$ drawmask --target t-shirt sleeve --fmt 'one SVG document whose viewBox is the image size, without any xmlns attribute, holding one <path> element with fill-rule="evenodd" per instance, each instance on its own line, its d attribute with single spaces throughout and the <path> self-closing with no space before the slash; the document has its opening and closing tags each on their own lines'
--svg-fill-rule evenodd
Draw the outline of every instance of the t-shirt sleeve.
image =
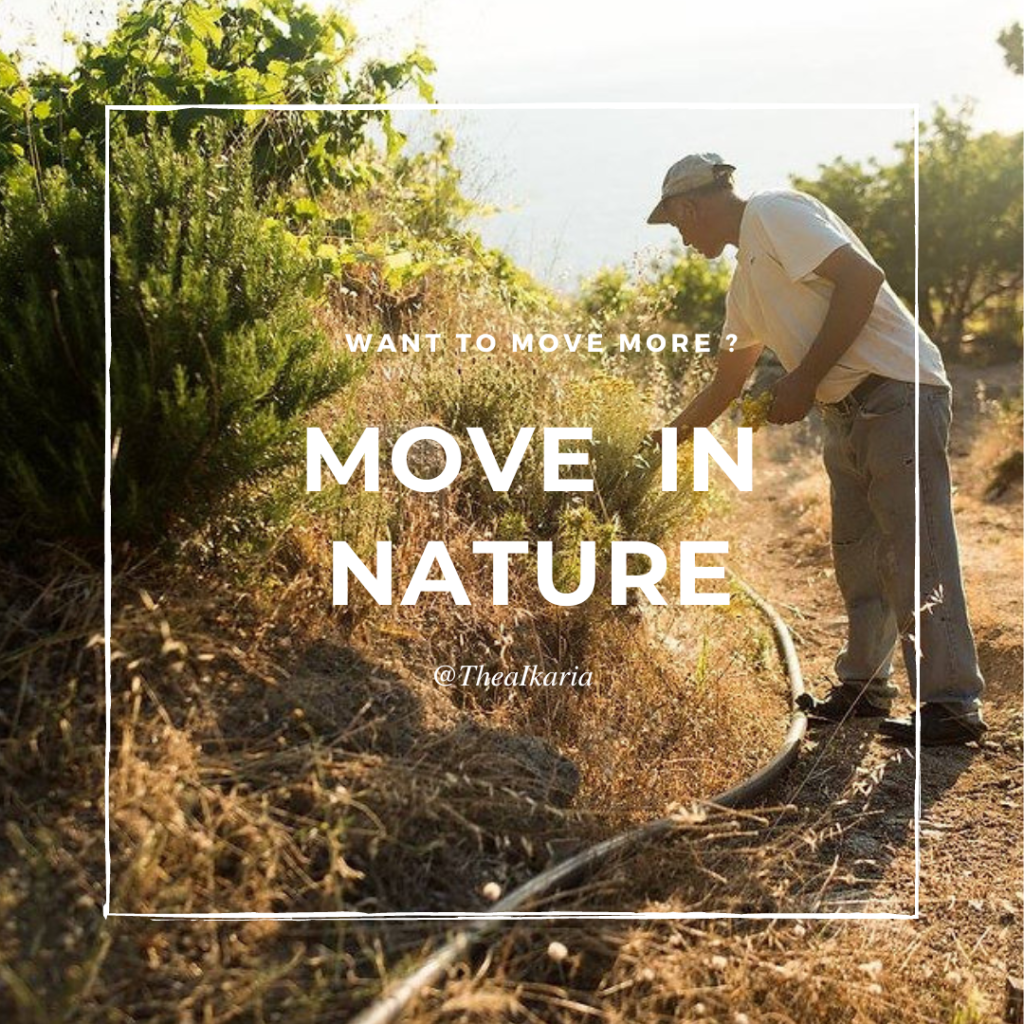
<svg viewBox="0 0 1024 1024">
<path fill-rule="evenodd" d="M 732 289 L 726 293 L 725 312 L 725 321 L 722 329 L 719 350 L 738 351 L 758 344 L 758 340 L 744 318 Z M 736 340 L 731 349 L 727 346 L 729 335 L 735 335 Z"/>
<path fill-rule="evenodd" d="M 759 212 L 760 220 L 772 252 L 791 281 L 796 282 L 810 274 L 828 256 L 837 249 L 852 242 L 831 220 L 823 210 L 808 198 L 780 196 L 761 204 Z"/>
</svg>

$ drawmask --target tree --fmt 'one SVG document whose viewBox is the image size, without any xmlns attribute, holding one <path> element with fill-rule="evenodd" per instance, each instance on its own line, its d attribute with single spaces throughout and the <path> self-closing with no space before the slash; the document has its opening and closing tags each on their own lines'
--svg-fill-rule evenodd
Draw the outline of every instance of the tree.
<svg viewBox="0 0 1024 1024">
<path fill-rule="evenodd" d="M 351 69 L 356 35 L 350 21 L 334 9 L 317 12 L 293 0 L 242 0 L 228 5 L 212 0 L 146 0 L 122 15 L 112 35 L 101 43 L 87 42 L 80 47 L 77 66 L 69 75 L 43 70 L 24 80 L 13 57 L 0 53 L 0 112 L 7 115 L 0 124 L 0 174 L 29 160 L 39 174 L 56 164 L 74 172 L 82 162 L 102 153 L 105 104 L 255 104 L 278 103 L 369 104 L 386 102 L 406 86 L 414 86 L 424 100 L 433 99 L 427 76 L 435 67 L 424 54 L 416 50 L 393 62 L 372 59 L 357 71 Z M 312 112 L 237 111 L 227 116 L 239 126 L 257 131 L 256 171 L 280 184 L 298 175 L 313 188 L 326 183 L 345 185 L 367 180 L 373 167 L 356 156 L 365 145 L 367 126 L 379 123 L 387 138 L 390 153 L 397 150 L 403 137 L 393 129 L 388 111 L 362 109 Z M 189 109 L 165 115 L 179 143 L 200 132 L 208 113 Z M 136 131 L 145 130 L 145 116 L 127 114 L 120 118 Z"/>
<path fill-rule="evenodd" d="M 954 113 L 938 106 L 931 124 L 921 124 L 919 155 L 920 217 L 919 231 L 918 304 L 920 325 L 952 356 L 960 354 L 965 332 L 1005 309 L 1007 302 L 1014 302 L 1022 282 L 1022 136 L 991 132 L 972 134 L 970 122 L 971 108 L 966 104 Z M 907 305 L 913 307 L 914 255 L 913 216 L 914 144 L 906 142 L 897 144 L 900 160 L 887 166 L 873 159 L 866 164 L 839 159 L 822 168 L 818 179 L 793 178 L 793 185 L 820 198 L 843 218 L 864 241 L 886 273 L 890 283 Z"/>
<path fill-rule="evenodd" d="M 1004 61 L 1014 74 L 1019 75 L 1024 74 L 1024 32 L 1020 22 L 1015 22 L 1000 32 L 997 41 L 1004 51 Z"/>
</svg>

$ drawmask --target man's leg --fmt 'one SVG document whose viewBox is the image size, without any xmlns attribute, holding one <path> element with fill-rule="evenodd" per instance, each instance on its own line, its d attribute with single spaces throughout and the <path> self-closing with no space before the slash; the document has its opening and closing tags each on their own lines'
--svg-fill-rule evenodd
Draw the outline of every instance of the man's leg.
<svg viewBox="0 0 1024 1024">
<path fill-rule="evenodd" d="M 923 384 L 920 389 L 920 592 L 921 702 L 944 707 L 967 722 L 980 723 L 980 697 L 985 686 L 978 667 L 973 635 L 968 620 L 953 513 L 948 452 L 950 417 L 950 392 L 945 388 Z M 870 478 L 868 500 L 883 533 L 882 570 L 903 641 L 903 651 L 913 693 L 918 690 L 913 639 L 915 603 L 914 426 L 913 384 L 893 383 L 875 392 L 858 414 L 851 435 Z M 899 388 L 903 387 L 904 401 L 899 400 Z"/>
<path fill-rule="evenodd" d="M 898 691 L 891 679 L 892 663 L 897 637 L 897 624 L 887 596 L 878 561 L 882 538 L 878 523 L 868 501 L 868 483 L 857 463 L 850 436 L 854 418 L 832 410 L 824 410 L 825 427 L 824 461 L 830 480 L 832 527 L 832 551 L 837 583 L 843 597 L 848 617 L 848 637 L 834 665 L 841 684 L 852 692 L 863 693 L 867 701 L 886 712 Z"/>
</svg>

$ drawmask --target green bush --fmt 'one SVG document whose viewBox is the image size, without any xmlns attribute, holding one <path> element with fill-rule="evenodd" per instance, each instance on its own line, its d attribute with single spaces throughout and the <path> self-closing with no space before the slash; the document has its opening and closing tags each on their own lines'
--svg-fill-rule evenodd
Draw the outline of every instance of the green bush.
<svg viewBox="0 0 1024 1024">
<path fill-rule="evenodd" d="M 329 345 L 313 318 L 320 266 L 313 241 L 287 232 L 253 194 L 251 146 L 238 141 L 227 147 L 225 130 L 211 125 L 203 147 L 177 148 L 168 131 L 152 126 L 148 136 L 114 135 L 111 193 L 113 518 L 115 538 L 155 540 L 175 522 L 200 523 L 230 489 L 301 455 L 301 414 L 343 385 L 353 374 L 350 360 Z M 9 178 L 0 242 L 0 362 L 6 384 L 0 393 L 0 475 L 8 523 L 20 509 L 20 524 L 31 534 L 69 535 L 97 543 L 102 516 L 104 363 L 103 264 L 95 243 L 102 235 L 102 186 L 71 187 L 64 172 L 55 167 L 40 177 Z"/>
<path fill-rule="evenodd" d="M 691 333 L 703 332 L 717 335 L 725 319 L 725 297 L 731 276 L 731 269 L 721 260 L 708 261 L 693 255 L 670 260 L 666 266 L 655 265 L 657 276 L 650 287 L 657 298 L 658 305 L 665 309 L 666 318 Z"/>
<path fill-rule="evenodd" d="M 113 429 L 118 440 L 112 500 L 116 532 L 128 536 L 161 534 L 174 516 L 198 523 L 230 488 L 302 456 L 296 441 L 302 414 L 342 386 L 352 375 L 352 361 L 328 343 L 313 319 L 318 267 L 309 238 L 296 237 L 265 212 L 253 189 L 251 145 L 227 142 L 227 132 L 211 125 L 203 147 L 181 150 L 168 132 L 154 127 L 147 137 L 117 135 L 112 173 L 113 351 L 112 361 Z"/>
<path fill-rule="evenodd" d="M 362 109 L 335 112 L 179 111 L 162 114 L 159 133 L 146 113 L 115 113 L 113 208 L 114 353 L 112 362 L 115 530 L 120 538 L 157 538 L 175 517 L 193 521 L 226 490 L 285 459 L 294 418 L 350 375 L 313 326 L 311 288 L 322 285 L 322 270 L 339 259 L 336 248 L 310 246 L 311 225 L 320 224 L 319 193 L 385 187 L 402 142 L 386 111 Z M 0 523 L 8 543 L 47 535 L 97 544 L 101 533 L 104 447 L 103 192 L 104 104 L 151 103 L 376 103 L 410 87 L 429 99 L 431 63 L 421 52 L 354 65 L 355 30 L 342 14 L 287 0 L 223 4 L 213 0 L 145 0 L 123 8 L 109 37 L 79 46 L 77 65 L 68 75 L 43 68 L 23 75 L 18 56 L 0 53 L 0 366 L 4 384 L 0 402 Z"/>
<path fill-rule="evenodd" d="M 686 485 L 690 448 L 681 445 L 680 491 L 661 491 L 661 455 L 644 441 L 658 414 L 632 381 L 598 371 L 582 377 L 539 374 L 528 363 L 512 360 L 505 364 L 485 360 L 464 366 L 457 374 L 438 371 L 425 375 L 420 393 L 424 417 L 438 423 L 458 437 L 466 450 L 456 498 L 467 520 L 489 521 L 497 536 L 508 537 L 514 527 L 521 528 L 520 537 L 556 541 L 556 546 L 567 546 L 577 554 L 579 539 L 595 540 L 606 554 L 611 539 L 639 539 L 657 542 L 699 510 L 699 500 Z M 591 427 L 592 441 L 562 442 L 562 451 L 589 451 L 589 465 L 563 467 L 562 477 L 591 477 L 595 488 L 589 492 L 545 491 L 543 475 L 543 425 Z M 522 426 L 537 426 L 513 485 L 507 494 L 494 494 L 470 449 L 466 431 L 470 427 L 482 427 L 501 465 Z"/>
<path fill-rule="evenodd" d="M 23 80 L 15 60 L 0 52 L 0 175 L 29 158 L 40 168 L 62 166 L 76 174 L 83 161 L 104 150 L 104 104 L 254 104 L 275 103 L 370 104 L 388 102 L 397 92 L 411 86 L 428 102 L 433 94 L 427 77 L 434 65 L 418 50 L 393 61 L 371 59 L 354 69 L 355 29 L 341 12 L 329 8 L 317 11 L 296 0 L 174 0 L 141 0 L 122 7 L 115 30 L 100 42 L 86 42 L 78 48 L 76 67 L 67 75 L 44 69 Z M 363 158 L 369 128 L 379 125 L 392 152 L 401 145 L 402 136 L 393 128 L 388 110 L 360 109 L 316 112 L 234 111 L 225 115 L 236 129 L 257 129 L 254 150 L 259 181 L 274 185 L 299 180 L 315 188 L 372 181 L 382 168 Z M 205 111 L 181 110 L 165 115 L 178 143 L 186 146 L 208 121 Z M 131 131 L 144 131 L 144 116 L 127 120 Z"/>
<path fill-rule="evenodd" d="M 725 314 L 725 303 L 731 272 L 722 260 L 711 261 L 674 251 L 665 258 L 656 258 L 633 274 L 623 265 L 603 268 L 582 283 L 576 304 L 582 328 L 603 333 L 614 340 L 617 333 L 684 333 L 691 337 L 698 333 L 708 333 L 717 344 Z M 693 361 L 692 345 L 687 353 L 673 352 L 669 346 L 651 364 L 662 364 L 673 382 L 683 377 Z"/>
<path fill-rule="evenodd" d="M 104 350 L 102 263 L 96 252 L 96 239 L 102 237 L 102 171 L 93 164 L 89 167 L 90 187 L 74 188 L 63 170 L 55 167 L 37 180 L 29 174 L 10 177 L 0 224 L 0 406 L 0 492 L 5 521 L 29 525 L 32 532 L 75 534 L 98 541 L 102 519 Z"/>
</svg>

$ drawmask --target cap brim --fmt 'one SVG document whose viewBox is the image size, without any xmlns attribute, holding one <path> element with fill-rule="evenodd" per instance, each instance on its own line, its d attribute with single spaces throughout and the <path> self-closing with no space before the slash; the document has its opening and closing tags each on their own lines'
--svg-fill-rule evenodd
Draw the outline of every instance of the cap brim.
<svg viewBox="0 0 1024 1024">
<path fill-rule="evenodd" d="M 647 219 L 646 224 L 660 224 L 669 223 L 669 219 L 666 200 L 664 197 L 655 207 Z"/>
</svg>

